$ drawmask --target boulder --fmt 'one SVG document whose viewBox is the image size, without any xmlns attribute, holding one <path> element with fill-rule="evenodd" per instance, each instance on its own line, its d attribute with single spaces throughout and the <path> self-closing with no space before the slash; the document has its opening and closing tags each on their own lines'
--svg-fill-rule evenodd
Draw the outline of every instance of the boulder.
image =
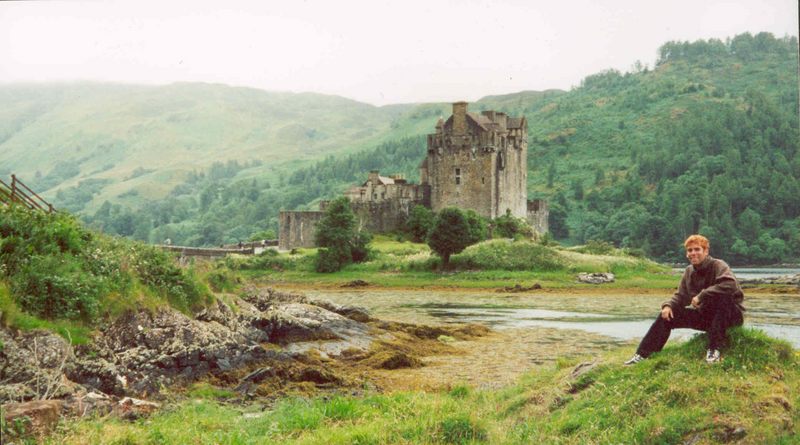
<svg viewBox="0 0 800 445">
<path fill-rule="evenodd" d="M 20 403 L 10 403 L 2 406 L 2 410 L 5 423 L 8 425 L 7 432 L 10 437 L 4 438 L 3 443 L 7 440 L 21 439 L 31 437 L 40 440 L 54 430 L 60 418 L 62 402 L 58 400 L 39 400 Z"/>
<path fill-rule="evenodd" d="M 362 322 L 368 322 L 371 318 L 368 309 L 360 306 L 344 305 L 340 305 L 324 299 L 314 299 L 309 301 L 309 303 L 338 314 L 355 321 Z"/>
<path fill-rule="evenodd" d="M 583 283 L 594 284 L 610 283 L 615 281 L 615 275 L 612 273 L 579 273 L 577 278 L 579 282 Z"/>
<path fill-rule="evenodd" d="M 359 323 L 315 305 L 296 303 L 278 305 L 271 310 L 272 332 L 271 341 L 280 343 L 301 342 L 317 340 L 341 340 L 346 335 L 353 331 L 365 332 L 367 328 Z"/>
</svg>

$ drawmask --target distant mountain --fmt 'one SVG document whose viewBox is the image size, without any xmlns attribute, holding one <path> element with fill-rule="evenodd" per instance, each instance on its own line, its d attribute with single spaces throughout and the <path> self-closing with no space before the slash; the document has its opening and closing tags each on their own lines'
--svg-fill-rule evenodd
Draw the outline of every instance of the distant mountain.
<svg viewBox="0 0 800 445">
<path fill-rule="evenodd" d="M 85 220 L 109 232 L 156 241 L 169 237 L 175 242 L 213 244 L 245 238 L 258 230 L 275 229 L 278 209 L 309 208 L 319 199 L 333 197 L 374 169 L 414 178 L 425 151 L 424 135 L 433 131 L 437 118 L 450 115 L 451 104 L 411 104 L 376 107 L 336 97 L 313 94 L 271 93 L 252 89 L 203 84 L 179 84 L 155 87 L 98 84 L 0 85 L 0 176 L 15 172 L 39 186 L 63 208 L 82 213 Z M 767 262 L 790 259 L 800 248 L 800 209 L 791 198 L 800 177 L 798 149 L 798 70 L 797 37 L 741 34 L 725 41 L 668 42 L 659 49 L 656 67 L 638 66 L 626 73 L 610 70 L 588 76 L 572 91 L 531 91 L 487 97 L 469 105 L 471 112 L 492 109 L 526 117 L 529 123 L 529 195 L 551 201 L 551 226 L 556 237 L 570 243 L 604 239 L 659 258 L 677 261 L 675 244 L 685 232 L 704 230 L 721 241 L 717 251 L 741 262 Z M 720 204 L 714 199 L 725 188 Z M 680 192 L 698 196 L 682 199 Z"/>
<path fill-rule="evenodd" d="M 45 85 L 0 85 L 0 175 L 13 172 L 44 189 L 51 196 L 56 190 L 88 180 L 104 181 L 94 203 L 116 199 L 118 195 L 133 189 L 139 190 L 149 198 L 162 198 L 191 171 L 210 167 L 215 162 L 261 163 L 256 170 L 268 171 L 289 161 L 300 162 L 326 155 L 367 146 L 389 132 L 392 119 L 411 106 L 376 107 L 339 97 L 316 94 L 273 93 L 250 88 L 238 88 L 221 85 L 181 83 L 164 86 L 139 86 L 87 83 Z"/>
</svg>

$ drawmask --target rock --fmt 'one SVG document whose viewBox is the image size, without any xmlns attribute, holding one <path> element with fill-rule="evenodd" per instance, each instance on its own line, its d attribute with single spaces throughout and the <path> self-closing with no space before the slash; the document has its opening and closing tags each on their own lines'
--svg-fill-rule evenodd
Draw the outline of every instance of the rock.
<svg viewBox="0 0 800 445">
<path fill-rule="evenodd" d="M 508 286 L 498 289 L 497 288 L 497 292 L 502 293 L 502 292 L 511 293 L 523 292 L 527 291 L 536 290 L 542 289 L 542 287 L 539 283 L 535 283 L 530 286 L 523 286 L 518 283 L 513 286 Z"/>
<path fill-rule="evenodd" d="M 323 368 L 315 367 L 305 367 L 292 375 L 292 380 L 298 382 L 312 382 L 316 384 L 338 383 L 342 380 L 334 374 L 334 373 Z"/>
<path fill-rule="evenodd" d="M 595 284 L 610 283 L 615 281 L 615 275 L 612 273 L 579 273 L 577 278 L 579 282 L 584 283 Z"/>
<path fill-rule="evenodd" d="M 740 440 L 746 436 L 747 432 L 745 428 L 740 426 L 738 427 L 726 426 L 723 430 L 717 431 L 714 435 L 717 440 L 724 443 L 734 442 Z"/>
<path fill-rule="evenodd" d="M 579 364 L 575 366 L 571 372 L 570 376 L 572 379 L 576 379 L 585 374 L 591 371 L 599 366 L 600 362 L 596 361 L 590 362 L 584 362 Z"/>
<path fill-rule="evenodd" d="M 359 333 L 366 333 L 366 327 L 360 323 L 354 321 L 335 313 L 314 305 L 293 303 L 285 304 L 275 307 L 271 310 L 271 317 L 273 328 L 270 341 L 279 343 L 300 342 L 318 340 L 339 340 L 355 331 Z"/>
<path fill-rule="evenodd" d="M 257 384 L 268 378 L 276 376 L 275 370 L 270 367 L 265 367 L 256 370 L 247 375 L 243 380 L 243 381 L 255 383 Z"/>
<path fill-rule="evenodd" d="M 128 420 L 135 420 L 151 414 L 160 408 L 160 404 L 152 402 L 137 399 L 129 397 L 125 397 L 117 403 L 116 411 L 121 418 Z"/>
<path fill-rule="evenodd" d="M 357 279 L 344 284 L 339 287 L 346 288 L 353 288 L 364 287 L 369 286 L 369 283 L 363 280 Z"/>
<path fill-rule="evenodd" d="M 368 309 L 359 306 L 343 305 L 339 305 L 328 300 L 322 299 L 314 299 L 309 301 L 310 304 L 314 305 L 356 321 L 361 322 L 368 322 L 371 318 Z"/>
<path fill-rule="evenodd" d="M 4 346 L 0 354 L 0 390 L 0 403 L 15 400 L 27 400 L 39 398 L 52 398 L 65 396 L 77 388 L 74 383 L 64 378 L 63 370 L 73 357 L 73 350 L 70 344 L 63 338 L 54 333 L 43 330 L 35 330 L 24 332 L 13 332 L 0 327 L 0 340 Z"/>
<path fill-rule="evenodd" d="M 110 414 L 116 405 L 115 400 L 105 394 L 94 392 L 90 392 L 82 395 L 73 395 L 65 400 L 62 412 L 75 417 L 79 417 Z"/>
<path fill-rule="evenodd" d="M 3 416 L 6 423 L 9 427 L 8 432 L 11 437 L 9 439 L 33 437 L 40 440 L 54 430 L 60 418 L 62 402 L 58 400 L 39 400 L 20 403 L 10 403 L 2 406 Z"/>
</svg>

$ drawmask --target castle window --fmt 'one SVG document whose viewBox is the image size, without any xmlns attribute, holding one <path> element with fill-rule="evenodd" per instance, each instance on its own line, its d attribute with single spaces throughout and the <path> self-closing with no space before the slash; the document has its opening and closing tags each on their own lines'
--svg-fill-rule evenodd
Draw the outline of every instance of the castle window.
<svg viewBox="0 0 800 445">
<path fill-rule="evenodd" d="M 382 192 L 381 195 L 381 199 L 385 199 L 385 192 Z"/>
<path fill-rule="evenodd" d="M 457 185 L 461 183 L 461 169 L 459 168 L 455 168 L 455 182 Z"/>
<path fill-rule="evenodd" d="M 481 179 L 482 184 L 485 184 L 485 179 L 483 176 Z"/>
</svg>

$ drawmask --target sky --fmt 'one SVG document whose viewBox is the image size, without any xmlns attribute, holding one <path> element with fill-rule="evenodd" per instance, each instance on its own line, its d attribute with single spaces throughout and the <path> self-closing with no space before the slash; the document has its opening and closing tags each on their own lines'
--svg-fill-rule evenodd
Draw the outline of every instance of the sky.
<svg viewBox="0 0 800 445">
<path fill-rule="evenodd" d="M 499 0 L 495 1 L 449 0 L 360 1 L 356 0 L 260 1 L 140 1 L 0 1 L 0 83 L 91 80 L 144 84 L 165 84 L 184 80 L 254 87 L 271 91 L 312 92 L 337 95 L 376 105 L 395 103 L 473 101 L 485 96 L 529 90 L 566 89 L 579 85 L 582 78 L 610 68 L 628 72 L 636 61 L 653 67 L 659 46 L 668 41 L 732 37 L 740 33 L 769 31 L 779 37 L 798 34 L 798 0 Z"/>
</svg>

